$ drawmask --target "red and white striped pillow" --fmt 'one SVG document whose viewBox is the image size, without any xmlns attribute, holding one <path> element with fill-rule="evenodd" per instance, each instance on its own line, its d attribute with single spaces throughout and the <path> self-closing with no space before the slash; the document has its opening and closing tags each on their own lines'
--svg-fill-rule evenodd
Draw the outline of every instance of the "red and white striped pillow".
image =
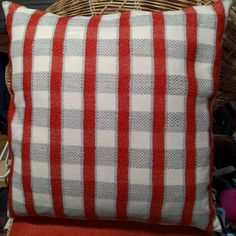
<svg viewBox="0 0 236 236">
<path fill-rule="evenodd" d="M 152 12 L 133 11 L 101 16 L 85 17 L 60 17 L 44 11 L 28 9 L 15 3 L 3 2 L 11 44 L 10 52 L 12 67 L 12 97 L 9 114 L 9 138 L 14 158 L 14 164 L 11 181 L 9 208 L 11 217 L 39 215 L 57 217 L 69 217 L 83 219 L 97 219 L 130 220 L 154 223 L 189 225 L 204 229 L 211 230 L 214 216 L 214 210 L 210 197 L 210 185 L 213 154 L 212 145 L 212 121 L 211 100 L 217 90 L 218 76 L 221 53 L 221 43 L 225 20 L 231 1 L 219 1 L 211 6 L 199 6 L 178 11 L 166 12 Z"/>
</svg>

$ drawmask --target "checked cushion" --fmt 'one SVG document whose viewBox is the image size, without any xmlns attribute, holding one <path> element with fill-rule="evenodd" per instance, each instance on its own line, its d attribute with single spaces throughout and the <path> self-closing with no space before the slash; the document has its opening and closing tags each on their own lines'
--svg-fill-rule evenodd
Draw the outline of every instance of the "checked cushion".
<svg viewBox="0 0 236 236">
<path fill-rule="evenodd" d="M 221 41 L 230 1 L 220 1 L 210 6 L 199 6 L 177 11 L 157 12 L 133 11 L 101 16 L 83 17 L 60 17 L 45 11 L 29 9 L 23 6 L 5 1 L 3 5 L 7 21 L 8 32 L 11 40 L 10 57 L 12 68 L 12 76 L 11 101 L 9 113 L 9 140 L 14 158 L 10 189 L 9 212 L 12 217 L 25 216 L 48 216 L 62 218 L 128 220 L 162 224 L 190 225 L 211 231 L 215 214 L 210 195 L 210 184 L 213 155 L 212 136 L 212 118 L 211 101 L 217 90 L 218 77 L 221 55 Z"/>
</svg>

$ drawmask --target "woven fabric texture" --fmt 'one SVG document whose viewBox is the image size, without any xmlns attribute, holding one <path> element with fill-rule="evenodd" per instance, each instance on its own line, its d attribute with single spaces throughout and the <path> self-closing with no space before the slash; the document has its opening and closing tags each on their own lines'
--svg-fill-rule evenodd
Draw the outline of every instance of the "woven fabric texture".
<svg viewBox="0 0 236 236">
<path fill-rule="evenodd" d="M 10 52 L 12 67 L 12 96 L 9 114 L 9 139 L 14 159 L 11 181 L 9 208 L 11 216 L 40 215 L 62 218 L 66 217 L 90 219 L 134 220 L 155 223 L 188 225 L 210 230 L 214 216 L 214 210 L 210 198 L 210 171 L 213 157 L 211 125 L 212 121 L 211 100 L 217 89 L 219 67 L 221 55 L 221 41 L 230 1 L 220 1 L 210 6 L 199 6 L 171 12 L 158 12 L 133 11 L 101 16 L 85 17 L 60 17 L 44 11 L 28 9 L 15 3 L 3 2 L 11 44 Z"/>
</svg>

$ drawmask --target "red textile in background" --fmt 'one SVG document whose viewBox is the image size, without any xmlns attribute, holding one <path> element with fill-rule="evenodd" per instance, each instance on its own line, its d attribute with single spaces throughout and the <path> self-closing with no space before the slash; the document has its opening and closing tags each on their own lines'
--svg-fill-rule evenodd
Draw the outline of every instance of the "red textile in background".
<svg viewBox="0 0 236 236">
<path fill-rule="evenodd" d="M 38 218 L 23 218 L 15 219 L 10 232 L 9 236 L 155 236 L 164 236 L 162 235 L 171 236 L 194 236 L 198 235 L 207 236 L 213 235 L 212 233 L 204 232 L 196 229 L 184 227 L 170 226 L 161 226 L 130 222 L 123 223 L 123 222 L 94 221 L 64 220 L 44 218 L 36 217 Z"/>
</svg>

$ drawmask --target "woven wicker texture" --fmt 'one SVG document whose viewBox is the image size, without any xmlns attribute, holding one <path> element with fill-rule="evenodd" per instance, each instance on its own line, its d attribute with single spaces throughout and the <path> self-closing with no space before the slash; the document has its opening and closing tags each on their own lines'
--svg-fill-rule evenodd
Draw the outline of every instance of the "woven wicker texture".
<svg viewBox="0 0 236 236">
<path fill-rule="evenodd" d="M 175 10 L 184 8 L 189 6 L 202 5 L 208 5 L 217 0 L 144 0 L 56 0 L 48 9 L 49 12 L 60 15 L 66 15 L 73 16 L 80 15 L 89 16 L 97 14 L 109 14 L 114 12 L 134 9 L 138 10 L 155 11 Z M 236 3 L 231 7 L 225 35 L 224 36 L 223 42 L 222 63 L 220 73 L 219 91 L 213 102 L 214 111 L 229 101 L 236 100 L 236 30 Z M 10 70 L 12 69 L 8 65 L 6 72 L 6 77 L 7 85 L 10 86 L 11 80 Z"/>
<path fill-rule="evenodd" d="M 167 0 L 72 0 L 74 1 L 68 0 L 57 0 L 54 4 L 49 7 L 48 11 L 56 14 L 73 16 L 78 15 L 84 15 L 88 16 L 98 14 L 106 14 L 113 13 L 119 11 L 129 10 L 134 9 L 139 10 L 154 11 L 158 11 L 175 10 L 182 9 L 188 6 L 202 5 L 211 4 L 215 0 L 171 0 L 173 1 Z"/>
<path fill-rule="evenodd" d="M 5 77 L 6 85 L 8 89 L 8 90 L 11 94 L 10 87 L 11 89 L 11 78 L 12 68 L 10 64 L 9 63 L 6 67 L 5 73 Z"/>
<path fill-rule="evenodd" d="M 218 95 L 215 99 L 215 107 L 220 105 L 220 103 L 224 103 L 229 101 L 236 100 L 236 1 L 234 1 L 234 3 L 230 10 L 230 11 L 227 24 L 226 29 L 223 40 L 222 61 L 220 72 L 219 90 Z"/>
<path fill-rule="evenodd" d="M 7 136 L 1 133 L 0 134 L 0 153 L 1 153 L 7 141 Z"/>
</svg>

